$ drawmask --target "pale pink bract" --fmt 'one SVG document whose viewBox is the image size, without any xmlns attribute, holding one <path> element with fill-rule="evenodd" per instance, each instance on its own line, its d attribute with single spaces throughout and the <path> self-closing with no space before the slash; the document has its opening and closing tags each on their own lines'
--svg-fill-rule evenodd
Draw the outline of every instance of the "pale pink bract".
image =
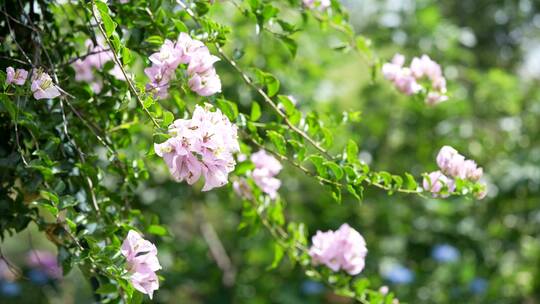
<svg viewBox="0 0 540 304">
<path fill-rule="evenodd" d="M 356 275 L 364 269 L 365 263 L 365 258 L 368 252 L 364 238 L 355 230 L 347 224 L 343 224 L 338 230 L 325 232 L 317 231 L 316 235 L 312 237 L 312 245 L 308 251 L 314 265 L 319 265 L 323 264 L 335 272 L 343 270 L 352 275 Z"/>
<path fill-rule="evenodd" d="M 211 105 L 203 107 L 197 105 L 191 119 L 178 119 L 169 126 L 169 139 L 163 143 L 155 144 L 155 153 L 164 159 L 172 176 L 180 182 L 185 180 L 190 185 L 196 182 L 202 175 L 206 179 L 202 191 L 208 191 L 214 188 L 224 186 L 228 181 L 228 175 L 234 168 L 236 164 L 232 154 L 239 151 L 237 129 L 218 108 L 215 112 L 210 111 Z"/>
<path fill-rule="evenodd" d="M 422 55 L 420 58 L 416 57 L 413 58 L 409 67 L 404 67 L 405 57 L 399 53 L 394 55 L 393 60 L 382 65 L 382 74 L 387 80 L 392 81 L 395 87 L 401 92 L 407 95 L 413 95 L 422 92 L 426 92 L 425 101 L 427 105 L 434 105 L 448 100 L 446 85 L 446 80 L 443 76 L 441 66 L 426 55 Z M 428 78 L 431 83 L 431 89 L 426 88 L 420 83 L 424 78 Z"/>
<path fill-rule="evenodd" d="M 134 288 L 147 295 L 152 299 L 154 291 L 159 288 L 159 281 L 155 272 L 161 269 L 161 266 L 157 257 L 157 249 L 154 244 L 142 238 L 140 234 L 135 231 L 130 230 L 121 247 L 121 253 L 126 258 L 127 264 L 127 269 L 130 274 L 130 280 Z"/>
<path fill-rule="evenodd" d="M 6 84 L 9 84 L 24 85 L 28 76 L 28 71 L 27 71 L 23 69 L 16 69 L 16 70 L 12 67 L 7 67 L 6 70 Z"/>
<path fill-rule="evenodd" d="M 161 99 L 168 97 L 169 82 L 174 77 L 177 67 L 181 64 L 187 64 L 188 84 L 191 90 L 204 97 L 213 95 L 221 91 L 221 81 L 213 65 L 220 59 L 210 54 L 208 48 L 200 41 L 192 38 L 186 33 L 180 33 L 176 42 L 167 39 L 161 47 L 159 52 L 152 54 L 149 58 L 152 63 L 151 67 L 145 69 L 145 74 L 149 77 L 150 81 L 146 87 L 149 92 L 153 93 L 154 97 Z"/>
<path fill-rule="evenodd" d="M 456 184 L 454 179 L 468 180 L 473 182 L 477 182 L 483 177 L 483 169 L 477 165 L 475 161 L 467 159 L 451 146 L 443 146 L 437 154 L 436 161 L 440 171 L 431 172 L 423 179 L 423 186 L 424 190 L 431 192 L 434 197 L 447 197 L 447 194 L 441 196 L 440 192 L 446 187 L 449 193 L 455 190 Z M 477 199 L 481 199 L 485 197 L 487 193 L 487 187 L 482 183 L 482 188 L 474 193 Z"/>
<path fill-rule="evenodd" d="M 32 78 L 31 90 L 35 99 L 51 99 L 60 96 L 60 92 L 56 85 L 53 82 L 51 77 L 46 73 L 42 71 L 34 71 Z"/>
<path fill-rule="evenodd" d="M 255 169 L 250 174 L 253 179 L 255 183 L 262 191 L 270 196 L 270 198 L 275 199 L 277 195 L 277 191 L 281 185 L 281 181 L 274 177 L 281 171 L 282 167 L 280 162 L 275 158 L 263 150 L 257 152 L 252 154 L 250 158 L 254 165 L 255 165 Z"/>
<path fill-rule="evenodd" d="M 449 196 L 449 193 L 452 193 L 455 189 L 455 182 L 451 179 L 446 176 L 440 171 L 435 171 L 428 174 L 423 180 L 423 189 L 432 193 L 433 197 L 440 197 L 445 198 Z M 443 194 L 441 192 L 446 189 L 447 193 Z"/>
</svg>

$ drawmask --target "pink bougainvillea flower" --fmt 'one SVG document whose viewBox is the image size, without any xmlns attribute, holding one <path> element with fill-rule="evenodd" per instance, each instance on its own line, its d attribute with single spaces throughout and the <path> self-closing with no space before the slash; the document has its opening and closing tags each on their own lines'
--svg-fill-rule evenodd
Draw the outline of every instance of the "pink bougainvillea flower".
<svg viewBox="0 0 540 304">
<path fill-rule="evenodd" d="M 18 69 L 16 70 L 12 67 L 8 67 L 6 70 L 6 84 L 9 84 L 24 85 L 28 76 L 28 71 L 27 71 L 23 69 Z"/>
<path fill-rule="evenodd" d="M 422 55 L 420 58 L 414 57 L 409 67 L 404 67 L 405 57 L 400 54 L 395 54 L 391 62 L 383 64 L 382 69 L 383 76 L 388 80 L 392 81 L 397 89 L 401 92 L 407 95 L 413 95 L 422 92 L 427 92 L 425 100 L 426 104 L 430 105 L 434 105 L 448 100 L 448 96 L 445 95 L 447 91 L 446 86 L 446 80 L 443 76 L 441 66 L 426 55 Z M 431 83 L 431 87 L 427 88 L 420 84 L 423 78 L 427 78 Z"/>
<path fill-rule="evenodd" d="M 156 98 L 162 99 L 168 97 L 168 85 L 171 79 L 174 77 L 176 68 L 181 64 L 188 64 L 187 72 L 189 79 L 188 84 L 191 90 L 202 96 L 209 96 L 221 92 L 221 81 L 213 65 L 219 58 L 210 54 L 209 50 L 202 42 L 192 38 L 186 33 L 180 33 L 176 43 L 170 40 L 166 40 L 158 52 L 151 55 L 149 59 L 152 63 L 151 67 L 144 70 L 151 82 L 147 84 L 147 90 L 153 92 Z"/>
<path fill-rule="evenodd" d="M 130 280 L 134 287 L 141 292 L 149 295 L 150 299 L 152 299 L 154 291 L 159 288 L 159 281 L 155 272 L 161 269 L 161 266 L 157 257 L 157 249 L 154 244 L 142 238 L 140 234 L 132 230 L 130 230 L 121 247 L 121 253 L 126 258 L 127 264 L 127 268 L 130 274 Z"/>
<path fill-rule="evenodd" d="M 206 74 L 194 74 L 190 79 L 188 83 L 191 90 L 204 97 L 213 95 L 221 91 L 221 81 L 218 75 L 214 71 Z"/>
<path fill-rule="evenodd" d="M 269 195 L 270 198 L 275 199 L 277 195 L 277 191 L 281 185 L 281 181 L 272 175 L 267 168 L 255 168 L 251 174 L 252 177 L 255 183 L 262 191 Z"/>
<path fill-rule="evenodd" d="M 50 76 L 46 73 L 42 71 L 34 71 L 32 78 L 31 90 L 35 99 L 51 99 L 60 96 L 60 91 L 53 82 Z"/>
<path fill-rule="evenodd" d="M 410 70 L 407 68 L 403 68 L 398 72 L 393 81 L 396 88 L 403 93 L 407 95 L 412 95 L 417 93 L 422 90 L 422 86 L 418 84 L 416 78 L 413 77 Z"/>
<path fill-rule="evenodd" d="M 420 58 L 414 57 L 411 62 L 410 68 L 413 75 L 417 78 L 421 78 L 425 76 L 432 80 L 434 80 L 442 77 L 442 71 L 440 65 L 433 61 L 429 56 L 424 54 Z"/>
<path fill-rule="evenodd" d="M 367 254 L 366 242 L 361 235 L 347 224 L 343 224 L 337 231 L 328 231 L 324 232 L 318 231 L 312 239 L 312 245 L 308 251 L 314 265 L 324 265 L 336 272 L 340 270 L 344 270 L 351 275 L 355 275 L 361 272 L 365 265 L 365 258 Z"/>
<path fill-rule="evenodd" d="M 213 69 L 213 64 L 218 61 L 219 61 L 219 57 L 210 54 L 210 53 L 206 47 L 200 47 L 199 51 L 195 52 L 190 61 L 188 66 L 188 70 L 187 70 L 190 75 L 197 74 L 203 74 Z"/>
<path fill-rule="evenodd" d="M 482 178 L 483 174 L 483 169 L 477 165 L 475 161 L 467 159 L 451 146 L 443 146 L 437 154 L 436 161 L 441 171 L 435 171 L 428 174 L 423 181 L 423 186 L 424 190 L 431 192 L 434 197 L 447 197 L 449 194 L 441 195 L 440 192 L 446 187 L 447 192 L 453 192 L 456 187 L 455 179 L 461 179 L 476 182 Z M 487 187 L 483 185 L 482 191 L 475 193 L 475 196 L 480 199 L 486 196 L 487 191 Z"/>
<path fill-rule="evenodd" d="M 432 193 L 433 197 L 441 197 L 445 198 L 449 196 L 449 194 L 455 190 L 455 182 L 451 179 L 446 176 L 440 171 L 436 171 L 429 173 L 423 180 L 423 189 Z M 440 194 L 443 189 L 446 189 L 448 193 L 444 194 Z"/>
<path fill-rule="evenodd" d="M 85 82 L 89 83 L 95 93 L 99 93 L 103 87 L 103 83 L 94 73 L 94 69 L 98 70 L 102 70 L 106 63 L 113 60 L 113 55 L 111 51 L 104 47 L 104 40 L 101 36 L 97 36 L 97 46 L 89 38 L 85 42 L 88 54 L 84 58 L 80 58 L 73 62 L 71 65 L 75 72 L 75 80 L 79 82 Z M 108 73 L 120 81 L 125 81 L 125 78 L 119 66 L 115 64 L 113 68 Z"/>
<path fill-rule="evenodd" d="M 172 70 L 176 69 L 180 63 L 182 54 L 180 50 L 176 48 L 175 44 L 172 40 L 167 39 L 161 47 L 159 52 L 152 54 L 149 58 L 152 63 L 156 65 L 165 67 Z"/>
<path fill-rule="evenodd" d="M 429 105 L 434 105 L 448 100 L 448 96 L 444 95 L 439 94 L 441 93 L 433 92 L 429 92 L 426 99 L 426 103 Z"/>
<path fill-rule="evenodd" d="M 405 57 L 402 55 L 398 53 L 396 53 L 393 58 L 392 61 L 387 63 L 383 64 L 382 69 L 383 76 L 387 79 L 392 81 L 395 80 L 400 73 L 405 61 Z"/>
<path fill-rule="evenodd" d="M 277 196 L 277 191 L 281 185 L 281 181 L 274 177 L 281 171 L 282 167 L 280 162 L 275 158 L 263 150 L 257 152 L 252 154 L 250 158 L 256 168 L 249 174 L 253 179 L 255 183 L 261 190 L 267 194 L 273 199 Z"/>
<path fill-rule="evenodd" d="M 197 54 L 201 48 L 207 48 L 201 41 L 191 38 L 186 32 L 180 33 L 176 43 L 176 47 L 181 53 L 181 63 L 187 64 L 191 61 L 193 56 Z"/>
<path fill-rule="evenodd" d="M 73 61 L 72 67 L 74 68 L 75 72 L 75 80 L 77 81 L 81 81 L 90 82 L 94 80 L 94 76 L 92 70 L 92 65 L 91 65 L 89 60 L 83 60 L 79 59 L 74 62 Z"/>
<path fill-rule="evenodd" d="M 130 278 L 130 281 L 135 289 L 145 294 L 149 294 L 148 295 L 151 300 L 155 291 L 159 289 L 159 280 L 156 273 L 143 266 L 138 269 L 138 271 L 133 273 Z"/>
<path fill-rule="evenodd" d="M 186 180 L 190 185 L 194 183 L 202 176 L 206 179 L 202 191 L 208 191 L 214 188 L 224 186 L 228 181 L 228 174 L 233 170 L 236 164 L 232 154 L 239 151 L 239 146 L 236 126 L 229 121 L 227 117 L 222 114 L 220 110 L 210 111 L 212 106 L 207 104 L 204 108 L 200 106 L 196 106 L 191 119 L 177 119 L 169 127 L 169 139 L 163 143 L 155 144 L 155 153 L 164 159 L 172 176 L 179 182 Z"/>
<path fill-rule="evenodd" d="M 443 146 L 440 150 L 438 154 L 436 159 L 438 165 L 442 172 L 446 174 L 456 178 L 467 179 L 474 181 L 478 181 L 482 177 L 483 173 L 483 169 L 476 164 L 473 160 L 466 160 L 464 156 L 458 153 L 458 151 L 453 148 L 449 146 Z"/>
<path fill-rule="evenodd" d="M 143 69 L 146 75 L 147 75 L 151 82 L 146 84 L 146 90 L 153 93 L 155 98 L 162 99 L 167 98 L 168 96 L 169 83 L 172 75 L 172 71 L 162 66 L 156 65 L 152 65 L 151 67 Z"/>
</svg>

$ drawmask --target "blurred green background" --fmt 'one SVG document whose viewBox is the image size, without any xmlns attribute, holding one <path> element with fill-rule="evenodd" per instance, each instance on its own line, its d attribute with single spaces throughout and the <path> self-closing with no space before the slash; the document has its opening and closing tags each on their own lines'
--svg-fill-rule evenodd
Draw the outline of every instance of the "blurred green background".
<svg viewBox="0 0 540 304">
<path fill-rule="evenodd" d="M 311 236 L 317 230 L 337 229 L 344 221 L 356 228 L 366 239 L 369 251 L 362 276 L 370 277 L 373 286 L 388 285 L 402 303 L 540 303 L 540 2 L 531 0 L 509 1 L 496 0 L 454 1 L 343 0 L 356 31 L 369 39 L 382 62 L 388 61 L 397 51 L 411 58 L 425 53 L 441 64 L 449 85 L 450 100 L 434 107 L 400 94 L 380 76 L 372 80 L 371 70 L 362 55 L 340 51 L 340 33 L 320 26 L 314 19 L 291 15 L 290 20 L 304 29 L 295 36 L 299 46 L 297 58 L 292 59 L 285 46 L 265 32 L 259 34 L 254 22 L 247 22 L 228 1 L 213 6 L 210 14 L 233 29 L 226 51 L 242 50 L 243 55 L 238 61 L 271 71 L 281 81 L 281 92 L 297 98 L 299 109 L 319 111 L 327 123 L 343 111 L 361 111 L 361 121 L 344 126 L 336 125 L 334 135 L 337 143 L 353 137 L 361 148 L 360 158 L 376 170 L 386 170 L 396 173 L 407 171 L 418 177 L 436 168 L 435 156 L 442 145 L 451 145 L 483 167 L 490 192 L 483 202 L 454 198 L 442 200 L 388 194 L 372 189 L 365 192 L 363 204 L 348 196 L 339 206 L 322 186 L 287 165 L 279 176 L 283 183 L 280 194 L 287 202 L 286 218 L 305 222 Z M 354 303 L 334 295 L 324 286 L 307 278 L 299 267 L 284 260 L 277 269 L 267 270 L 273 259 L 271 237 L 262 229 L 248 233 L 237 229 L 241 214 L 241 202 L 228 187 L 202 195 L 186 185 L 171 182 L 164 163 L 148 158 L 150 177 L 137 191 L 139 200 L 132 203 L 144 211 L 155 213 L 173 235 L 157 242 L 165 280 L 153 301 L 162 303 Z M 2 251 L 9 260 L 23 269 L 28 279 L 17 281 L 18 288 L 3 282 L 0 291 L 0 303 L 92 303 L 91 289 L 76 269 L 64 279 L 37 281 L 30 276 L 25 256 L 30 249 L 56 251 L 44 236 L 31 226 L 27 231 L 3 241 Z M 243 112 L 249 111 L 250 101 L 256 98 L 224 62 L 215 64 L 223 82 L 225 97 L 238 103 Z M 214 229 L 231 262 L 225 273 L 215 263 L 205 239 Z"/>
</svg>

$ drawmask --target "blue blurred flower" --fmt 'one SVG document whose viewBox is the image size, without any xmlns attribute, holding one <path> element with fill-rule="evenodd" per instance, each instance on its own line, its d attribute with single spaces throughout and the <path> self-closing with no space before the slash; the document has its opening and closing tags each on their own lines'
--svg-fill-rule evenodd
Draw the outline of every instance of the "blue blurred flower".
<svg viewBox="0 0 540 304">
<path fill-rule="evenodd" d="M 459 259 L 460 255 L 459 251 L 454 247 L 448 244 L 439 244 L 434 247 L 432 251 L 432 256 L 436 261 L 444 263 L 457 261 Z"/>
<path fill-rule="evenodd" d="M 412 271 L 406 267 L 402 265 L 398 264 L 393 265 L 393 266 L 383 273 L 384 278 L 388 280 L 390 282 L 396 284 L 406 284 L 411 283 L 414 279 L 414 275 Z"/>
<path fill-rule="evenodd" d="M 485 279 L 481 278 L 476 278 L 470 283 L 469 287 L 472 293 L 477 294 L 483 294 L 486 290 L 488 286 L 488 282 Z"/>
<path fill-rule="evenodd" d="M 19 284 L 12 282 L 4 281 L 0 281 L 0 294 L 7 297 L 14 297 L 20 294 L 21 290 L 21 286 Z"/>
<path fill-rule="evenodd" d="M 309 280 L 303 282 L 301 286 L 302 292 L 308 295 L 314 295 L 321 294 L 324 290 L 325 289 L 324 285 L 318 282 L 317 282 Z"/>
<path fill-rule="evenodd" d="M 28 272 L 28 278 L 34 283 L 39 285 L 43 285 L 47 283 L 49 280 L 49 276 L 45 272 L 38 269 L 33 269 Z"/>
</svg>

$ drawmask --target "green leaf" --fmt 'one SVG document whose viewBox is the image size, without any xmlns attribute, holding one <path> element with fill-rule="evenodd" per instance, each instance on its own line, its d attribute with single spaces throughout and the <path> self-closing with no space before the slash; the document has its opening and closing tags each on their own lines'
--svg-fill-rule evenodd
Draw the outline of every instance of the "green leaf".
<svg viewBox="0 0 540 304">
<path fill-rule="evenodd" d="M 269 219 L 274 223 L 280 226 L 284 224 L 285 220 L 283 212 L 283 207 L 281 202 L 278 198 L 269 208 L 268 211 Z"/>
<path fill-rule="evenodd" d="M 346 158 L 349 163 L 354 163 L 358 162 L 358 147 L 355 141 L 351 139 L 349 139 L 346 149 Z"/>
<path fill-rule="evenodd" d="M 406 181 L 406 185 L 407 189 L 412 190 L 416 190 L 418 186 L 416 181 L 414 177 L 410 174 L 409 173 L 405 173 Z"/>
<path fill-rule="evenodd" d="M 78 203 L 76 199 L 74 197 L 70 196 L 63 196 L 60 201 L 58 207 L 61 210 L 70 207 L 76 206 Z"/>
<path fill-rule="evenodd" d="M 40 193 L 41 197 L 47 200 L 52 202 L 54 206 L 58 205 L 59 203 L 59 199 L 57 195 L 51 192 L 43 190 L 41 190 Z"/>
<path fill-rule="evenodd" d="M 174 24 L 177 31 L 180 32 L 188 32 L 189 30 L 187 26 L 181 20 L 174 18 L 172 20 Z"/>
<path fill-rule="evenodd" d="M 275 243 L 274 244 L 274 256 L 272 264 L 266 269 L 269 270 L 277 268 L 282 260 L 284 255 L 284 251 L 282 247 L 279 244 Z"/>
<path fill-rule="evenodd" d="M 253 101 L 252 104 L 251 112 L 250 117 L 252 121 L 256 121 L 260 118 L 262 113 L 261 114 L 261 109 L 259 105 L 256 101 Z"/>
<path fill-rule="evenodd" d="M 239 112 L 236 104 L 232 102 L 222 98 L 220 98 L 216 101 L 217 105 L 226 116 L 232 121 L 236 120 L 237 117 Z"/>
<path fill-rule="evenodd" d="M 279 80 L 274 76 L 270 74 L 267 74 L 266 82 L 267 88 L 267 92 L 270 97 L 272 97 L 273 96 L 279 92 L 280 84 Z"/>
<path fill-rule="evenodd" d="M 371 40 L 363 36 L 358 36 L 356 40 L 356 46 L 358 50 L 366 55 L 367 57 L 371 59 L 373 54 L 372 53 L 371 47 L 372 43 Z"/>
<path fill-rule="evenodd" d="M 122 49 L 122 61 L 124 65 L 128 65 L 132 62 L 133 58 L 131 52 L 128 47 L 123 46 Z"/>
<path fill-rule="evenodd" d="M 308 160 L 314 165 L 319 175 L 325 178 L 329 176 L 328 175 L 325 165 L 324 167 L 324 163 L 325 159 L 322 156 L 315 154 L 311 155 L 306 159 Z"/>
<path fill-rule="evenodd" d="M 281 36 L 280 39 L 285 45 L 291 54 L 293 58 L 296 56 L 298 47 L 296 41 L 286 36 Z"/>
<path fill-rule="evenodd" d="M 338 203 L 341 203 L 342 199 L 342 197 L 341 188 L 335 185 L 332 185 L 331 187 L 332 195 L 333 199 Z"/>
<path fill-rule="evenodd" d="M 279 153 L 284 155 L 287 151 L 286 146 L 286 141 L 284 137 L 276 131 L 270 130 L 266 132 L 268 136 L 273 144 L 277 149 Z"/>
<path fill-rule="evenodd" d="M 148 233 L 160 236 L 164 236 L 169 234 L 168 229 L 160 225 L 150 225 L 147 229 L 147 231 Z"/>
<path fill-rule="evenodd" d="M 323 164 L 334 174 L 334 175 L 336 178 L 336 180 L 340 180 L 343 176 L 344 173 L 342 168 L 337 164 L 336 163 L 331 161 L 328 161 Z"/>
<path fill-rule="evenodd" d="M 104 284 L 99 287 L 95 292 L 99 294 L 109 294 L 117 292 L 118 288 L 117 286 L 109 283 L 108 284 Z"/>
<path fill-rule="evenodd" d="M 152 44 L 157 46 L 161 46 L 164 42 L 164 40 L 161 36 L 155 35 L 154 35 L 147 37 L 145 40 L 147 43 Z"/>
<path fill-rule="evenodd" d="M 348 184 L 347 187 L 348 192 L 352 194 L 358 201 L 360 201 L 362 200 L 361 193 L 358 192 L 353 185 Z"/>
<path fill-rule="evenodd" d="M 370 285 L 370 284 L 369 280 L 365 278 L 362 278 L 357 280 L 353 283 L 353 287 L 357 295 L 362 295 L 365 291 Z"/>
<path fill-rule="evenodd" d="M 174 119 L 174 114 L 169 111 L 165 111 L 163 114 L 163 120 L 162 124 L 164 127 L 168 127 L 172 122 Z"/>
<path fill-rule="evenodd" d="M 153 105 L 154 103 L 154 102 L 153 98 L 149 97 L 148 97 L 144 100 L 143 105 L 143 106 L 146 110 L 147 109 Z"/>
<path fill-rule="evenodd" d="M 296 109 L 295 105 L 289 97 L 284 95 L 277 95 L 278 99 L 282 105 L 285 110 L 285 113 L 289 115 L 290 115 L 297 110 Z"/>
<path fill-rule="evenodd" d="M 98 1 L 95 2 L 101 17 L 107 37 L 111 37 L 112 33 L 115 31 L 117 24 L 112 19 L 109 14 L 109 9 L 106 3 Z"/>
</svg>

